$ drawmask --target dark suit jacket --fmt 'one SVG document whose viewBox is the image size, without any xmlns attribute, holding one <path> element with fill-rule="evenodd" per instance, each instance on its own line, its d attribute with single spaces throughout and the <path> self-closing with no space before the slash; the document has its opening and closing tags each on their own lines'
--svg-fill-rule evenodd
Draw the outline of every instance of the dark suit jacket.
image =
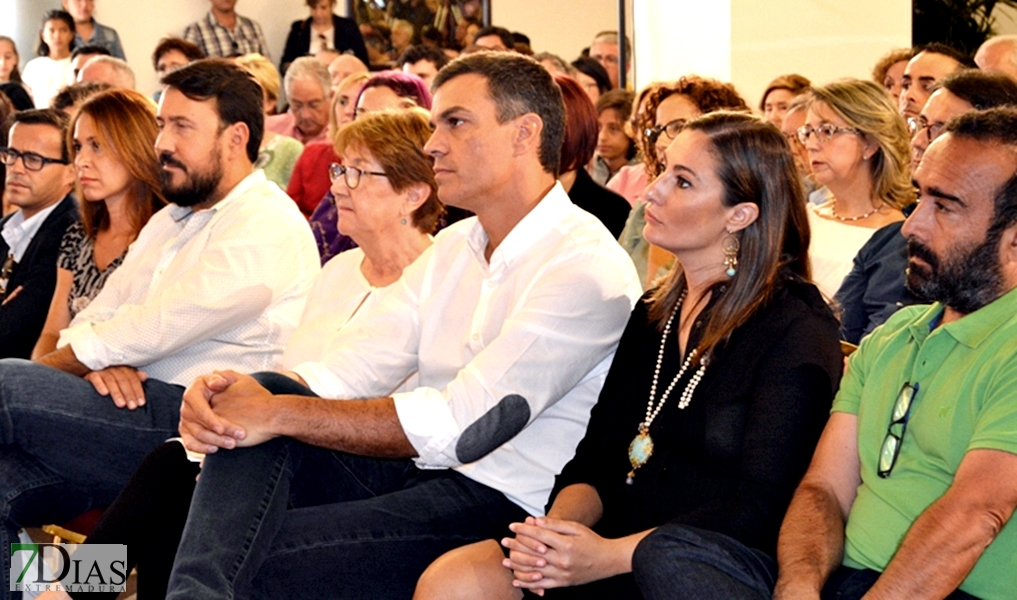
<svg viewBox="0 0 1017 600">
<path fill-rule="evenodd" d="M 370 64 L 365 44 L 357 24 L 352 20 L 342 17 L 333 14 L 334 46 L 338 52 L 343 53 L 349 50 L 366 65 Z M 280 73 L 284 73 L 291 62 L 302 56 L 308 55 L 311 37 L 311 18 L 301 21 L 295 21 L 292 25 L 288 35 L 283 56 L 280 63 Z"/>
<path fill-rule="evenodd" d="M 594 181 L 584 168 L 580 167 L 577 171 L 576 179 L 568 194 L 573 203 L 592 214 L 600 220 L 616 239 L 620 236 L 632 207 L 625 198 Z"/>
<path fill-rule="evenodd" d="M 23 285 L 22 291 L 9 302 L 0 307 L 0 358 L 29 358 L 44 325 L 55 288 L 59 247 L 64 234 L 69 225 L 78 220 L 79 214 L 76 202 L 72 195 L 67 195 L 41 225 L 32 239 L 21 261 L 15 265 L 7 288 L 9 293 Z M 10 249 L 7 243 L 0 235 L 0 256 L 6 259 Z M 0 229 L 9 220 L 9 216 L 0 221 Z"/>
</svg>

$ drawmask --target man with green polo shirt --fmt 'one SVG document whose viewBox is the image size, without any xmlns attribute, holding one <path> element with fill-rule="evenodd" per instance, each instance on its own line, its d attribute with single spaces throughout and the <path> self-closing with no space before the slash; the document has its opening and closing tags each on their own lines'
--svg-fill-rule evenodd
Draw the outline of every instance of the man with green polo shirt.
<svg viewBox="0 0 1017 600">
<path fill-rule="evenodd" d="M 1017 109 L 995 109 L 965 114 L 949 122 L 943 135 L 930 145 L 915 175 L 920 202 L 901 230 L 908 239 L 909 264 L 906 285 L 935 304 L 904 308 L 868 337 L 851 358 L 831 415 L 810 467 L 796 493 L 783 524 L 778 545 L 779 576 L 774 599 L 935 598 L 1017 599 L 1017 525 L 1007 524 L 1017 504 L 1017 174 Z"/>
</svg>

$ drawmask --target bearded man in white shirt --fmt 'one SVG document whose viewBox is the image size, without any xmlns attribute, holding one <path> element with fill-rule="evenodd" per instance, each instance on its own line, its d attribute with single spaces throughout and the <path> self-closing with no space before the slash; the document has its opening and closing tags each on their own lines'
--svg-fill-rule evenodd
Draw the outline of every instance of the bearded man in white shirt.
<svg viewBox="0 0 1017 600">
<path fill-rule="evenodd" d="M 434 134 L 424 149 L 432 156 L 441 199 L 478 215 L 445 229 L 373 313 L 333 337 L 321 361 L 296 366 L 293 373 L 246 376 L 230 371 L 199 377 L 186 392 L 180 430 L 190 450 L 208 453 L 170 579 L 169 598 L 299 597 L 327 588 L 336 597 L 409 598 L 420 574 L 433 559 L 451 548 L 506 533 L 509 522 L 542 511 L 557 472 L 575 451 L 640 287 L 632 263 L 598 220 L 573 205 L 556 179 L 565 118 L 560 90 L 539 63 L 515 53 L 477 53 L 452 62 L 435 78 Z M 391 393 L 413 371 L 420 386 L 405 393 Z"/>
<path fill-rule="evenodd" d="M 263 130 L 261 89 L 244 71 L 226 62 L 208 61 L 191 65 L 167 75 L 158 113 L 160 134 L 155 143 L 163 169 L 164 192 L 172 204 L 155 214 L 139 234 L 122 263 L 98 295 L 61 334 L 58 350 L 33 363 L 17 360 L 0 361 L 0 534 L 4 570 L 10 567 L 10 542 L 19 527 L 66 520 L 92 507 L 109 505 L 146 453 L 177 432 L 182 386 L 213 367 L 227 365 L 248 371 L 272 367 L 297 322 L 319 262 L 309 226 L 286 195 L 253 168 Z"/>
</svg>

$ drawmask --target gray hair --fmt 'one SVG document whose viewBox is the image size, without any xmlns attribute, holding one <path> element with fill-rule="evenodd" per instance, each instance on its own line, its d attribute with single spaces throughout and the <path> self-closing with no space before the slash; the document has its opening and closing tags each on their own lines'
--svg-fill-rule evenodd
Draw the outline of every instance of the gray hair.
<svg viewBox="0 0 1017 600">
<path fill-rule="evenodd" d="M 116 81 L 114 82 L 106 82 L 115 87 L 132 90 L 136 90 L 136 78 L 133 71 L 126 61 L 112 56 L 98 55 L 88 60 L 82 68 L 82 70 L 93 64 L 104 64 L 108 65 L 112 68 Z"/>
<path fill-rule="evenodd" d="M 325 98 L 331 98 L 331 77 L 328 72 L 327 67 L 314 57 L 308 56 L 295 59 L 289 66 L 285 74 L 283 82 L 287 97 L 291 94 L 293 82 L 297 79 L 306 79 L 313 80 L 321 86 Z"/>
</svg>

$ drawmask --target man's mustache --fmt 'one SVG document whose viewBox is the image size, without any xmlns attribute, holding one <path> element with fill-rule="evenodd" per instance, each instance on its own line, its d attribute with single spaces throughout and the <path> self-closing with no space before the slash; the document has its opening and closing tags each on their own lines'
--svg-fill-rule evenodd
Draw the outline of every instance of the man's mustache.
<svg viewBox="0 0 1017 600">
<path fill-rule="evenodd" d="M 178 168 L 186 172 L 186 167 L 179 161 L 173 157 L 170 153 L 166 152 L 162 152 L 159 156 L 159 161 L 161 165 L 166 166 L 173 166 Z"/>
</svg>

